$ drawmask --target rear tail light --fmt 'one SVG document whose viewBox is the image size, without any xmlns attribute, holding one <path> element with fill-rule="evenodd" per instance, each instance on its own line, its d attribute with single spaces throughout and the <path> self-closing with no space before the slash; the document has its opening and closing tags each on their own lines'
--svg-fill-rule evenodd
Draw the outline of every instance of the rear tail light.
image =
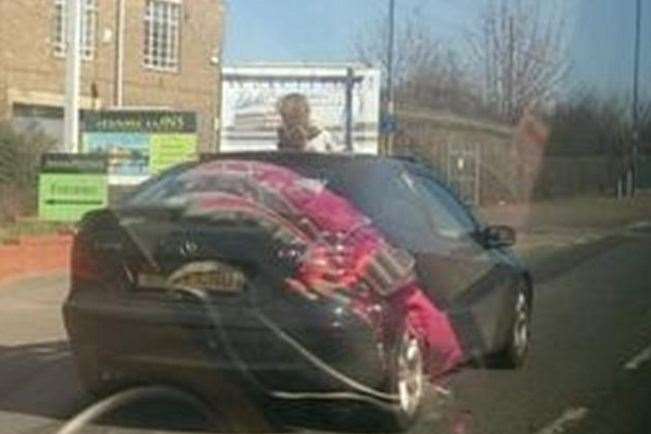
<svg viewBox="0 0 651 434">
<path fill-rule="evenodd" d="M 93 257 L 93 252 L 89 245 L 88 240 L 77 235 L 74 240 L 72 248 L 71 262 L 72 290 L 78 289 L 78 284 L 83 281 L 87 281 L 97 276 L 98 271 L 98 267 Z"/>
<path fill-rule="evenodd" d="M 83 286 L 90 288 L 98 288 L 100 283 L 105 284 L 113 288 L 121 288 L 125 285 L 131 286 L 134 282 L 134 276 L 128 264 L 134 265 L 139 269 L 143 268 L 142 263 L 138 255 L 134 256 L 129 248 L 125 246 L 122 235 L 117 231 L 90 232 L 82 231 L 75 237 L 72 248 L 71 267 L 72 289 L 79 289 Z"/>
</svg>

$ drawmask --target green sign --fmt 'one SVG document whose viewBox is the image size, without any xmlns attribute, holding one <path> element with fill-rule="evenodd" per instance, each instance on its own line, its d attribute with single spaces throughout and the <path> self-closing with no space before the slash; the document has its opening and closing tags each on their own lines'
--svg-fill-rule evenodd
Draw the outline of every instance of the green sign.
<svg viewBox="0 0 651 434">
<path fill-rule="evenodd" d="M 159 173 L 181 162 L 193 160 L 197 158 L 197 136 L 193 134 L 180 134 L 176 135 L 155 135 L 151 138 L 150 161 L 149 169 L 151 173 Z"/>
<path fill-rule="evenodd" d="M 108 206 L 108 182 L 106 158 L 86 155 L 56 154 L 44 155 L 41 173 L 39 177 L 39 216 L 41 220 L 71 222 L 80 220 L 85 213 L 90 211 Z"/>
</svg>

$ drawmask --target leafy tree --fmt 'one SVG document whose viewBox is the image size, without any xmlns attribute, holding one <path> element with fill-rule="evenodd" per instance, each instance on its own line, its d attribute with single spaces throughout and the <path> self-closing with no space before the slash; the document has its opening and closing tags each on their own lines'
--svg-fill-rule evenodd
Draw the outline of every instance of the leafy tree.
<svg viewBox="0 0 651 434">
<path fill-rule="evenodd" d="M 40 161 L 42 154 L 52 149 L 54 145 L 54 141 L 37 131 L 18 132 L 7 123 L 0 123 L 0 220 L 14 219 L 22 214 L 33 211 L 35 207 L 37 183 Z"/>
</svg>

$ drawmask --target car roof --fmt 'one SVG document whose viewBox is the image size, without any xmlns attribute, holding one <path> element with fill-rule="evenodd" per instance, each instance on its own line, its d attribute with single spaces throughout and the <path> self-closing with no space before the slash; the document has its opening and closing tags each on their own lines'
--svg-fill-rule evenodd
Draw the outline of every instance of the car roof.
<svg viewBox="0 0 651 434">
<path fill-rule="evenodd" d="M 281 164 L 289 167 L 296 166 L 319 168 L 328 170 L 351 169 L 365 167 L 373 167 L 388 170 L 395 170 L 406 169 L 413 172 L 421 172 L 426 171 L 435 175 L 435 170 L 430 169 L 413 157 L 391 156 L 391 157 L 368 154 L 334 153 L 295 152 L 279 151 L 256 151 L 254 152 L 228 152 L 209 154 L 201 154 L 200 163 L 223 160 L 250 160 Z"/>
<path fill-rule="evenodd" d="M 209 161 L 229 159 L 248 160 L 275 162 L 295 162 L 296 164 L 317 162 L 334 164 L 345 162 L 365 162 L 390 163 L 395 164 L 397 159 L 369 154 L 330 153 L 297 152 L 277 151 L 257 151 L 253 152 L 226 152 L 211 154 L 202 154 L 201 161 Z"/>
<path fill-rule="evenodd" d="M 439 183 L 447 187 L 447 183 L 438 170 L 420 162 L 418 158 L 410 156 L 384 156 L 369 154 L 335 153 L 294 152 L 280 151 L 255 151 L 253 152 L 228 152 L 209 154 L 211 153 L 201 154 L 200 164 L 211 161 L 228 160 L 241 160 L 258 161 L 279 164 L 290 168 L 295 167 L 301 167 L 320 170 L 337 172 L 364 169 L 377 169 L 395 173 L 404 170 L 416 174 L 427 175 L 433 178 Z"/>
</svg>

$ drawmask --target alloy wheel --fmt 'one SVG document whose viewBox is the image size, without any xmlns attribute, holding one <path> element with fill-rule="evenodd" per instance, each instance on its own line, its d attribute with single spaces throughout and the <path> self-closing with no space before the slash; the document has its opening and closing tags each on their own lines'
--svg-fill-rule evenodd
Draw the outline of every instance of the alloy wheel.
<svg viewBox="0 0 651 434">
<path fill-rule="evenodd" d="M 518 294 L 515 306 L 515 321 L 513 331 L 513 347 L 515 354 L 519 359 L 523 358 L 528 348 L 530 335 L 529 318 L 529 304 L 526 296 L 524 292 L 520 291 Z"/>
<path fill-rule="evenodd" d="M 400 407 L 403 412 L 410 416 L 416 413 L 420 404 L 423 395 L 424 383 L 423 367 L 424 363 L 422 350 L 418 339 L 408 333 L 405 333 L 398 358 L 398 391 L 400 402 Z"/>
</svg>

